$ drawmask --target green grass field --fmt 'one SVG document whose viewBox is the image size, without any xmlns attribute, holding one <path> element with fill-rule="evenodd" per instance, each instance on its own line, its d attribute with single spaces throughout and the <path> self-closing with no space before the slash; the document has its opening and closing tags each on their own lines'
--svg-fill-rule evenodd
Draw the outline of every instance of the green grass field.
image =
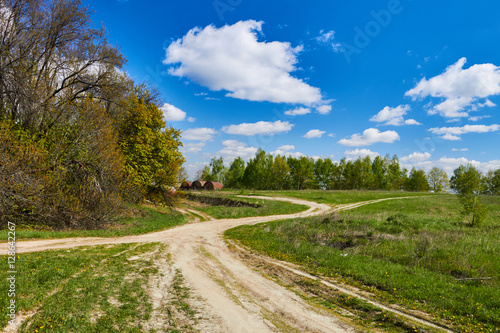
<svg viewBox="0 0 500 333">
<path fill-rule="evenodd" d="M 309 200 L 315 202 L 336 205 L 352 203 L 377 199 L 399 197 L 413 196 L 442 195 L 444 194 L 433 194 L 425 192 L 413 192 L 391 191 L 367 191 L 345 190 L 326 191 L 314 190 L 302 190 L 300 191 L 254 191 L 249 195 L 260 195 L 269 196 L 288 197 Z"/>
<path fill-rule="evenodd" d="M 489 217 L 482 226 L 471 228 L 463 223 L 457 198 L 452 195 L 433 195 L 424 197 L 385 201 L 327 216 L 274 222 L 252 226 L 243 226 L 227 231 L 226 235 L 254 249 L 278 259 L 291 261 L 303 265 L 313 273 L 336 278 L 361 286 L 386 301 L 401 304 L 411 309 L 426 311 L 461 332 L 496 332 L 500 324 L 500 262 L 497 258 L 500 251 L 500 197 L 484 197 L 484 202 L 489 210 Z M 356 197 L 368 200 L 377 198 L 377 193 L 348 192 L 342 199 L 338 192 L 295 192 L 286 194 L 333 204 L 351 202 Z"/>
<path fill-rule="evenodd" d="M 22 254 L 17 261 L 16 306 L 19 314 L 25 320 L 18 332 L 133 332 L 156 331 L 146 327 L 146 323 L 151 316 L 153 309 L 149 288 L 152 276 L 160 274 L 157 259 L 166 256 L 164 245 L 154 243 L 141 245 L 129 244 L 86 247 L 68 250 L 48 251 L 41 253 Z M 173 318 L 172 313 L 181 313 L 192 321 L 196 320 L 194 311 L 184 302 L 189 296 L 189 291 L 183 285 L 183 277 L 172 268 L 172 282 L 167 291 L 170 300 L 162 310 L 163 327 L 172 332 L 193 331 L 189 328 L 176 325 L 177 318 Z M 5 327 L 9 319 L 6 314 L 8 298 L 7 273 L 5 269 L 0 275 L 0 303 L 2 310 L 0 314 L 0 327 Z M 7 262 L 6 256 L 1 256 L 2 262 Z"/>
<path fill-rule="evenodd" d="M 46 238 L 90 237 L 114 237 L 143 234 L 158 231 L 187 223 L 188 219 L 183 215 L 167 208 L 153 208 L 142 206 L 138 208 L 141 216 L 125 217 L 116 220 L 105 228 L 98 230 L 55 230 L 27 227 L 20 227 L 16 229 L 16 239 L 20 240 Z M 0 230 L 0 240 L 6 243 L 8 236 L 8 230 Z"/>
<path fill-rule="evenodd" d="M 193 208 L 213 217 L 216 219 L 237 218 L 260 216 L 278 215 L 285 214 L 291 214 L 301 212 L 306 210 L 310 207 L 303 205 L 298 205 L 286 202 L 265 200 L 250 198 L 243 198 L 238 196 L 236 192 L 230 191 L 232 192 L 202 192 L 202 195 L 209 196 L 215 196 L 252 203 L 258 203 L 261 207 L 256 208 L 252 207 L 231 207 L 221 206 L 199 205 L 193 206 Z M 186 205 L 190 205 L 189 201 L 185 201 Z"/>
</svg>

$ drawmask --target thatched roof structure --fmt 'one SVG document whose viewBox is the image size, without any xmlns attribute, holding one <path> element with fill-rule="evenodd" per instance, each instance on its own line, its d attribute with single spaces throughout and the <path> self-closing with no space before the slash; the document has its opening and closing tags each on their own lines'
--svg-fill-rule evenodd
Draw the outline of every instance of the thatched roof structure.
<svg viewBox="0 0 500 333">
<path fill-rule="evenodd" d="M 209 181 L 204 184 L 204 189 L 207 190 L 219 190 L 223 188 L 223 184 L 219 182 L 215 182 Z"/>
</svg>

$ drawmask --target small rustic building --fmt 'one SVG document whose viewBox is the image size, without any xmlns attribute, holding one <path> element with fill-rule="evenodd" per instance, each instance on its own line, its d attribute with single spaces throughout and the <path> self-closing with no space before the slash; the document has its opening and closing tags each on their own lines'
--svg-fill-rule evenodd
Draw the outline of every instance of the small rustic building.
<svg viewBox="0 0 500 333">
<path fill-rule="evenodd" d="M 204 189 L 207 190 L 221 190 L 223 188 L 223 184 L 219 182 L 217 182 L 207 181 L 204 185 Z"/>
<path fill-rule="evenodd" d="M 201 181 L 197 180 L 192 183 L 192 189 L 195 190 L 199 190 L 203 189 L 204 184 L 205 186 L 206 181 Z"/>
<path fill-rule="evenodd" d="M 192 189 L 192 184 L 194 183 L 185 181 L 184 183 L 183 181 L 180 187 L 183 190 L 188 190 Z"/>
</svg>

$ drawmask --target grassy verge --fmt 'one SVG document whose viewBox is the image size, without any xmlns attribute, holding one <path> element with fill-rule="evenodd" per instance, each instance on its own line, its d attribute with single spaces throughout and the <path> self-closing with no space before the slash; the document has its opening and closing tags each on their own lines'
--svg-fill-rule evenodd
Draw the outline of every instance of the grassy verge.
<svg viewBox="0 0 500 333">
<path fill-rule="evenodd" d="M 213 217 L 217 219 L 236 218 L 259 216 L 290 214 L 301 212 L 306 210 L 310 207 L 303 205 L 298 205 L 280 201 L 262 200 L 250 198 L 244 198 L 238 197 L 233 193 L 228 194 L 226 193 L 221 193 L 212 194 L 203 193 L 203 195 L 221 196 L 227 198 L 252 203 L 258 203 L 261 207 L 256 208 L 252 207 L 236 207 L 216 206 L 212 206 L 204 204 L 195 204 L 193 208 Z M 185 203 L 189 206 L 194 204 L 188 201 Z"/>
<path fill-rule="evenodd" d="M 156 331 L 153 323 L 159 319 L 151 317 L 154 311 L 148 286 L 153 276 L 158 275 L 158 267 L 154 259 L 162 254 L 164 245 L 150 243 L 145 245 L 130 244 L 89 247 L 58 251 L 47 251 L 42 253 L 22 254 L 16 262 L 17 273 L 16 302 L 17 309 L 24 321 L 18 332 L 133 332 Z M 182 276 L 176 272 L 169 290 L 170 304 L 166 304 L 161 313 L 170 313 L 181 311 L 193 314 L 185 299 L 189 297 L 189 290 L 182 286 Z M 1 299 L 0 326 L 5 327 L 8 319 L 5 310 L 7 306 L 7 286 L 6 273 L 1 273 L 0 290 Z M 176 326 L 173 318 L 161 317 L 160 327 L 170 332 L 190 331 L 190 326 Z M 6 257 L 2 256 L 1 260 L 7 262 Z"/>
<path fill-rule="evenodd" d="M 169 228 L 186 223 L 189 220 L 181 214 L 166 208 L 153 208 L 142 206 L 140 209 L 143 216 L 137 217 L 129 217 L 118 219 L 104 229 L 96 230 L 55 230 L 26 227 L 20 227 L 16 229 L 16 237 L 18 240 L 27 239 L 52 238 L 85 237 L 116 237 L 130 235 L 144 234 Z M 7 242 L 8 230 L 0 230 L 0 242 Z"/>
<path fill-rule="evenodd" d="M 300 191 L 254 191 L 249 195 L 263 195 L 268 196 L 289 197 L 313 201 L 315 202 L 329 204 L 336 204 L 334 205 L 353 203 L 377 199 L 412 196 L 422 196 L 433 195 L 438 196 L 444 194 L 434 194 L 426 192 L 412 192 L 390 191 L 369 191 L 363 190 L 359 191 L 353 190 L 344 190 L 346 191 L 338 190 L 332 191 L 310 190 L 302 190 Z"/>
<path fill-rule="evenodd" d="M 227 231 L 226 235 L 254 249 L 278 259 L 291 261 L 303 265 L 311 272 L 357 285 L 373 293 L 387 302 L 400 304 L 411 310 L 422 310 L 461 332 L 497 332 L 500 325 L 500 263 L 497 258 L 500 248 L 500 197 L 485 197 L 485 203 L 490 211 L 489 218 L 482 227 L 470 228 L 463 223 L 458 212 L 459 206 L 455 197 L 451 195 L 443 195 L 381 202 L 331 216 L 283 221 L 252 226 L 243 226 Z"/>
</svg>

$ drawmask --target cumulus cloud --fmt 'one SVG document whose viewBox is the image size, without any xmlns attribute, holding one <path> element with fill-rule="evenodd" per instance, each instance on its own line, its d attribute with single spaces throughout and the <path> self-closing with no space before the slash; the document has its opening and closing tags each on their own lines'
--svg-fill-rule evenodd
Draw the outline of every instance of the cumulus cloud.
<svg viewBox="0 0 500 333">
<path fill-rule="evenodd" d="M 196 120 L 197 119 L 193 117 L 189 117 L 187 118 L 188 122 L 195 122 Z"/>
<path fill-rule="evenodd" d="M 479 168 L 482 172 L 486 172 L 490 170 L 495 170 L 500 169 L 500 160 L 494 160 L 486 162 L 481 162 Z"/>
<path fill-rule="evenodd" d="M 309 139 L 314 138 L 321 138 L 324 133 L 327 133 L 324 131 L 322 131 L 318 129 L 313 129 L 309 131 L 302 137 Z"/>
<path fill-rule="evenodd" d="M 438 135 L 442 135 L 439 137 L 446 140 L 458 141 L 456 140 L 461 140 L 460 135 L 468 133 L 484 133 L 497 131 L 500 129 L 500 125 L 496 124 L 491 125 L 466 125 L 462 127 L 453 127 L 431 128 L 427 130 L 430 132 Z"/>
<path fill-rule="evenodd" d="M 370 121 L 382 123 L 385 125 L 401 126 L 404 125 L 420 125 L 420 123 L 413 119 L 404 120 L 403 116 L 407 114 L 407 112 L 411 110 L 411 107 L 408 105 L 399 105 L 398 107 L 392 108 L 388 106 L 385 107 L 374 116 L 370 118 Z"/>
<path fill-rule="evenodd" d="M 184 153 L 199 153 L 206 144 L 205 140 L 201 142 L 195 143 L 188 143 L 181 147 L 181 152 Z"/>
<path fill-rule="evenodd" d="M 295 146 L 293 145 L 284 145 L 279 147 L 278 146 L 277 150 L 288 151 L 295 150 Z"/>
<path fill-rule="evenodd" d="M 308 114 L 311 112 L 309 108 L 300 107 L 298 108 L 286 111 L 283 113 L 286 115 L 294 116 L 299 115 L 303 115 Z"/>
<path fill-rule="evenodd" d="M 461 165 L 464 165 L 469 163 L 476 167 L 481 169 L 485 171 L 484 166 L 480 167 L 482 163 L 474 160 L 468 160 L 468 159 L 464 157 L 456 158 L 449 158 L 445 156 L 443 157 L 433 163 L 433 165 L 434 165 L 445 170 L 448 174 L 450 177 L 453 173 L 453 171 Z"/>
<path fill-rule="evenodd" d="M 222 131 L 228 134 L 243 135 L 247 136 L 262 135 L 272 135 L 280 133 L 287 133 L 293 128 L 294 124 L 291 124 L 287 121 L 279 121 L 271 122 L 260 121 L 256 123 L 244 123 L 237 125 L 223 126 Z"/>
<path fill-rule="evenodd" d="M 317 107 L 316 106 L 316 111 L 321 114 L 324 115 L 325 115 L 329 114 L 332 109 L 332 106 L 330 105 L 321 105 Z"/>
<path fill-rule="evenodd" d="M 280 155 L 281 156 L 289 156 L 297 158 L 304 156 L 306 156 L 305 155 L 299 152 L 293 152 L 294 149 L 295 151 L 295 146 L 293 145 L 284 145 L 279 147 L 274 151 L 270 152 L 271 155 L 276 156 Z"/>
<path fill-rule="evenodd" d="M 362 134 L 357 133 L 352 135 L 350 139 L 342 139 L 338 141 L 338 143 L 347 146 L 365 146 L 374 144 L 379 142 L 388 143 L 392 143 L 399 140 L 400 138 L 399 134 L 394 131 L 389 131 L 381 132 L 377 129 L 373 128 L 370 128 L 365 130 Z"/>
<path fill-rule="evenodd" d="M 433 167 L 437 167 L 442 169 L 446 171 L 449 177 L 453 176 L 453 171 L 461 165 L 464 165 L 470 163 L 475 167 L 482 172 L 486 172 L 490 170 L 495 170 L 500 168 L 500 160 L 493 160 L 484 162 L 480 162 L 475 160 L 470 160 L 464 157 L 455 158 L 451 158 L 444 156 L 434 161 L 427 160 L 421 161 L 416 161 L 412 163 L 406 163 L 402 161 L 401 166 L 405 168 L 410 169 L 414 167 L 418 169 L 422 169 L 427 172 Z"/>
<path fill-rule="evenodd" d="M 407 125 L 422 125 L 421 123 L 413 119 L 408 119 L 404 121 L 404 124 Z"/>
<path fill-rule="evenodd" d="M 429 96 L 445 100 L 428 110 L 428 114 L 439 114 L 444 117 L 451 118 L 468 117 L 470 111 L 476 111 L 487 106 L 491 107 L 495 105 L 487 97 L 500 94 L 500 68 L 492 64 L 479 64 L 463 69 L 467 59 L 464 57 L 454 64 L 448 67 L 445 72 L 429 79 L 423 78 L 416 86 L 405 93 L 405 96 L 409 96 L 415 99 Z M 482 103 L 480 99 L 487 99 Z"/>
<path fill-rule="evenodd" d="M 165 121 L 184 121 L 186 117 L 186 112 L 185 112 L 171 104 L 167 103 L 166 103 L 160 108 L 163 113 Z"/>
<path fill-rule="evenodd" d="M 230 160 L 234 160 L 235 158 L 240 157 L 245 160 L 248 160 L 257 154 L 258 148 L 251 146 L 246 145 L 246 144 L 236 140 L 224 140 L 221 144 L 225 147 L 216 153 L 226 159 Z"/>
<path fill-rule="evenodd" d="M 301 46 L 293 47 L 287 42 L 259 42 L 257 36 L 262 30 L 263 21 L 246 20 L 219 28 L 210 25 L 202 29 L 197 27 L 192 29 L 183 37 L 171 43 L 166 50 L 166 56 L 163 63 L 172 66 L 169 70 L 169 74 L 180 77 L 185 77 L 206 87 L 213 91 L 227 91 L 226 96 L 251 101 L 267 101 L 277 103 L 295 103 L 309 105 L 321 103 L 322 97 L 320 89 L 309 85 L 300 79 L 294 77 L 289 74 L 296 70 L 297 56 L 302 50 Z"/>
<path fill-rule="evenodd" d="M 186 140 L 194 140 L 205 141 L 212 140 L 213 136 L 219 133 L 215 130 L 210 128 L 192 128 L 186 130 L 182 132 L 182 138 Z"/>
<path fill-rule="evenodd" d="M 431 158 L 431 154 L 427 152 L 423 153 L 415 152 L 411 154 L 400 159 L 403 162 L 419 162 L 428 160 Z"/>
<path fill-rule="evenodd" d="M 362 158 L 368 156 L 372 159 L 380 155 L 379 154 L 378 152 L 374 152 L 368 149 L 356 149 L 354 150 L 346 150 L 344 153 L 344 155 L 348 156 L 348 159 L 356 159 L 360 157 Z"/>
</svg>

